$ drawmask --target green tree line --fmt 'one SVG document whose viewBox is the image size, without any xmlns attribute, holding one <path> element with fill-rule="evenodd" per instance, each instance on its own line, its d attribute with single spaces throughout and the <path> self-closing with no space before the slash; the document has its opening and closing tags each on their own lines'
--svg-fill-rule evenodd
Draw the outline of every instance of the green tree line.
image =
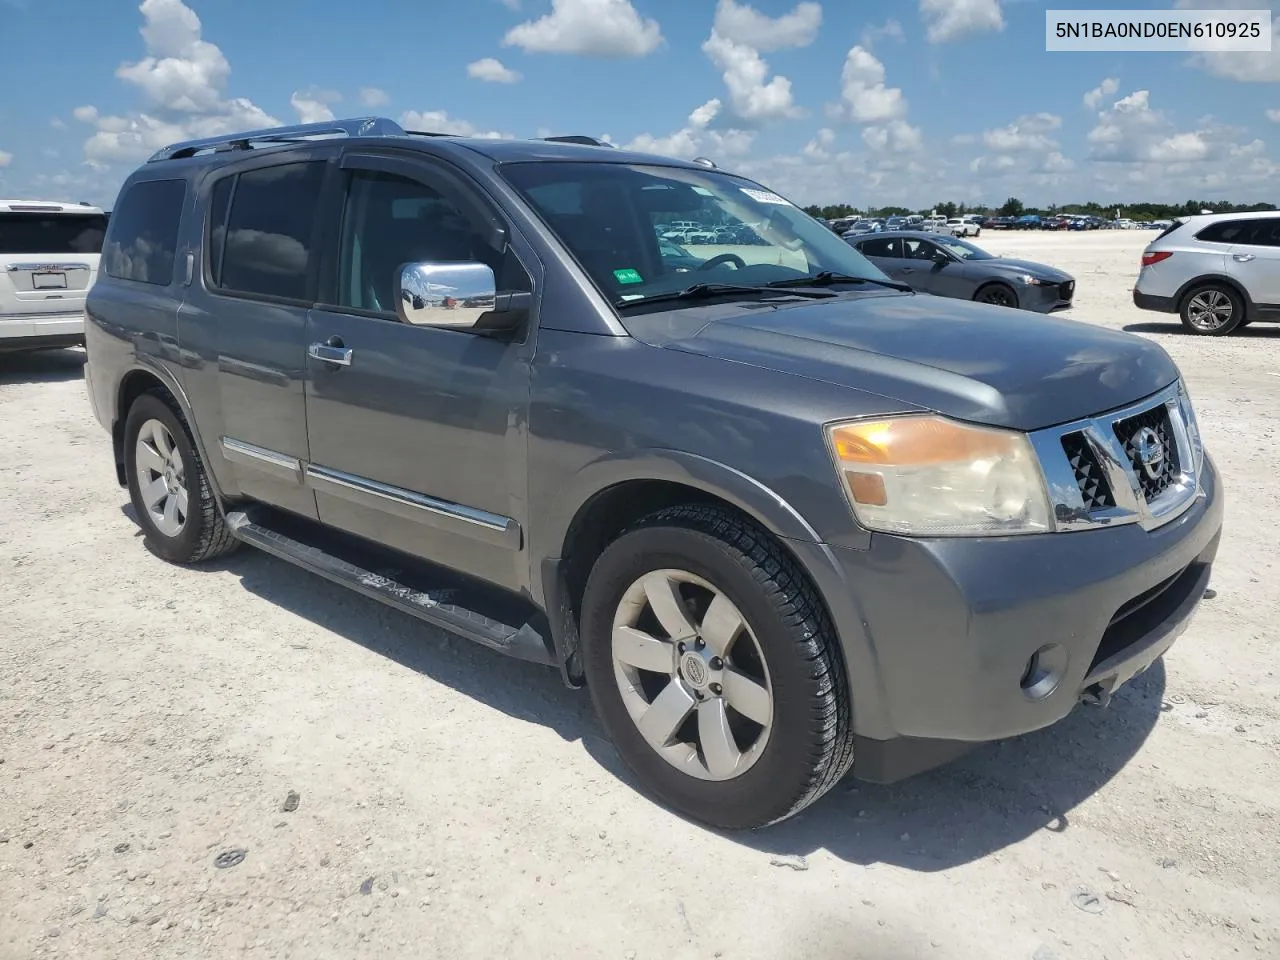
<svg viewBox="0 0 1280 960">
<path fill-rule="evenodd" d="M 1207 212 L 1218 213 L 1272 211 L 1278 209 L 1273 203 L 1235 204 L 1224 201 L 1205 201 L 1189 200 L 1183 204 L 1141 203 L 1100 203 L 1093 201 L 1079 204 L 1051 205 L 1045 208 L 1026 206 L 1018 198 L 1010 197 L 999 207 L 959 204 L 950 201 L 940 202 L 927 209 L 913 210 L 898 206 L 859 209 L 847 204 L 838 204 L 823 206 L 812 205 L 804 208 L 810 215 L 830 220 L 861 216 L 904 216 L 912 214 L 929 215 L 934 212 L 947 218 L 972 214 L 1003 216 L 1081 214 L 1112 220 L 1120 210 L 1120 217 L 1140 221 L 1165 220 Z"/>
</svg>

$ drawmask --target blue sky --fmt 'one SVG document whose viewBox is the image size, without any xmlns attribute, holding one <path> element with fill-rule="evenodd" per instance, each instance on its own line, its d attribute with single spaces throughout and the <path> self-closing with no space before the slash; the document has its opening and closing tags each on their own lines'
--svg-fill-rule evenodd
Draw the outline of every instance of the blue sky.
<svg viewBox="0 0 1280 960">
<path fill-rule="evenodd" d="M 678 157 L 702 155 L 767 183 L 800 202 L 925 205 L 943 198 L 997 204 L 1012 194 L 1030 203 L 1207 198 L 1275 200 L 1280 153 L 1280 37 L 1271 54 L 1045 53 L 1044 3 L 1016 0 L 593 0 L 144 0 L 0 0 L 0 87 L 0 195 L 110 203 L 131 166 L 171 140 L 283 122 L 376 114 L 428 129 L 461 134 L 535 136 L 575 131 Z M 1176 6 L 1267 6 L 1266 0 L 1179 0 Z M 1080 7 L 1160 8 L 1171 5 L 1132 0 L 1119 5 L 1093 0 Z"/>
</svg>

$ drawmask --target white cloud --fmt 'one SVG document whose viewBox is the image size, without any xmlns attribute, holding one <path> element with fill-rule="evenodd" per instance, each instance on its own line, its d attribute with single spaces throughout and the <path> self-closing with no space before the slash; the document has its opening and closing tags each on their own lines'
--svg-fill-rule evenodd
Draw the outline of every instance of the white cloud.
<svg viewBox="0 0 1280 960">
<path fill-rule="evenodd" d="M 0 150 L 0 168 L 9 167 L 13 160 L 13 154 L 4 150 Z"/>
<path fill-rule="evenodd" d="M 722 109 L 720 99 L 712 99 L 691 112 L 684 127 L 670 135 L 659 137 L 646 133 L 641 134 L 625 145 L 625 149 L 685 159 L 709 154 L 712 160 L 723 157 L 741 157 L 750 152 L 755 138 L 755 132 L 730 128 L 721 130 L 710 128 Z"/>
<path fill-rule="evenodd" d="M 861 45 L 869 49 L 882 39 L 891 39 L 902 42 L 906 37 L 902 26 L 898 20 L 890 18 L 882 26 L 873 26 L 865 28 L 861 35 Z"/>
<path fill-rule="evenodd" d="M 500 0 L 501 3 L 510 10 L 519 10 L 521 6 L 521 0 Z"/>
<path fill-rule="evenodd" d="M 865 127 L 862 132 L 862 138 L 867 145 L 878 152 L 908 153 L 918 150 L 922 144 L 922 135 L 919 127 L 913 127 L 903 120 L 895 119 L 884 125 Z"/>
<path fill-rule="evenodd" d="M 231 69 L 220 48 L 202 38 L 200 19 L 180 0 L 144 0 L 139 7 L 143 17 L 141 32 L 148 56 L 134 63 L 123 63 L 116 71 L 116 76 L 139 91 L 147 104 L 143 112 L 105 116 L 92 106 L 81 106 L 74 111 L 75 119 L 98 128 L 83 146 L 89 163 L 136 162 L 155 150 L 176 141 L 277 125 L 278 121 L 246 98 L 225 98 L 224 92 Z"/>
<path fill-rule="evenodd" d="M 604 58 L 624 58 L 644 56 L 656 50 L 663 40 L 659 24 L 655 20 L 642 18 L 629 0 L 552 0 L 552 12 L 538 19 L 524 22 L 509 30 L 502 41 L 504 46 L 517 46 L 531 53 L 573 54 Z"/>
<path fill-rule="evenodd" d="M 471 78 L 489 82 L 504 84 L 515 84 L 523 78 L 519 72 L 506 67 L 498 59 L 489 57 L 475 61 L 467 65 L 467 73 Z"/>
<path fill-rule="evenodd" d="M 967 34 L 988 31 L 1002 31 L 1005 25 L 1000 6 L 999 0 L 920 0 L 920 13 L 927 27 L 926 38 L 931 43 L 943 43 L 953 41 Z"/>
<path fill-rule="evenodd" d="M 295 91 L 289 100 L 301 123 L 320 123 L 334 120 L 335 116 L 329 104 L 341 101 L 341 97 L 337 92 L 313 89 L 306 91 Z"/>
<path fill-rule="evenodd" d="M 1119 89 L 1119 79 L 1109 77 L 1104 79 L 1099 86 L 1086 93 L 1083 98 L 1083 104 L 1090 109 L 1097 109 L 1104 99 L 1114 95 Z"/>
<path fill-rule="evenodd" d="M 829 157 L 829 152 L 835 141 L 836 137 L 834 130 L 827 128 L 820 128 L 813 139 L 806 144 L 802 151 L 806 156 L 817 159 L 823 159 Z"/>
<path fill-rule="evenodd" d="M 1265 111 L 1267 118 L 1273 122 L 1280 123 L 1280 109 L 1271 108 Z"/>
<path fill-rule="evenodd" d="M 804 47 L 813 42 L 822 23 L 822 7 L 816 2 L 801 2 L 790 12 L 776 18 L 761 13 L 751 6 L 730 0 L 718 0 L 713 29 L 716 34 L 737 44 L 753 48 L 759 52 Z"/>
<path fill-rule="evenodd" d="M 795 106 L 790 79 L 783 76 L 775 76 L 769 79 L 769 66 L 755 48 L 733 41 L 714 30 L 702 46 L 703 51 L 722 74 L 733 113 L 744 120 L 760 122 L 798 116 L 802 113 Z"/>
<path fill-rule="evenodd" d="M 997 155 L 993 156 L 984 156 L 976 158 L 970 163 L 969 170 L 975 175 L 982 178 L 1002 176 L 1016 167 L 1017 163 L 1012 157 L 1005 155 Z"/>
<path fill-rule="evenodd" d="M 862 123 L 880 123 L 901 118 L 906 115 L 907 104 L 900 88 L 885 87 L 885 67 L 877 58 L 862 46 L 857 45 L 849 50 L 842 72 L 842 98 L 845 109 L 852 120 Z"/>
<path fill-rule="evenodd" d="M 992 149 L 1000 152 L 1019 151 L 1030 151 L 1045 152 L 1056 149 L 1058 143 L 1049 137 L 1048 133 L 1059 128 L 1062 122 L 1061 118 L 1055 115 L 1044 112 L 1020 117 L 1008 126 L 985 131 L 982 138 L 985 145 Z"/>
<path fill-rule="evenodd" d="M 386 91 L 376 87 L 362 87 L 358 92 L 357 97 L 362 106 L 372 109 L 387 105 L 390 101 L 390 96 Z"/>
<path fill-rule="evenodd" d="M 53 117 L 50 121 L 51 128 L 61 131 L 68 129 L 66 122 L 59 117 Z"/>
<path fill-rule="evenodd" d="M 411 130 L 455 136 L 488 139 L 509 139 L 513 135 L 494 131 L 485 131 L 466 121 L 450 117 L 446 111 L 406 111 L 400 118 L 401 125 L 407 130 Z"/>
<path fill-rule="evenodd" d="M 1035 172 L 1051 174 L 1067 172 L 1075 168 L 1075 162 L 1056 150 L 1048 153 L 1036 167 Z"/>
</svg>

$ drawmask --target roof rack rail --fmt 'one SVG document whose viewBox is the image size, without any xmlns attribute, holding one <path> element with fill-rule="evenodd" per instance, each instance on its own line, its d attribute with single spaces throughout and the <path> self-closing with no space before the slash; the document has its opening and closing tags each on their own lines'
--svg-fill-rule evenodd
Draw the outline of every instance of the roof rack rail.
<svg viewBox="0 0 1280 960">
<path fill-rule="evenodd" d="M 274 143 L 295 142 L 318 136 L 344 134 L 349 137 L 388 137 L 405 135 L 405 131 L 394 121 L 378 116 L 272 128 L 180 142 L 157 151 L 147 162 L 187 158 L 205 150 L 225 151 L 251 149 L 251 143 Z"/>
<path fill-rule="evenodd" d="M 545 141 L 567 143 L 591 146 L 606 147 L 612 149 L 616 149 L 615 145 L 604 140 L 583 135 L 563 135 L 541 138 Z"/>
</svg>

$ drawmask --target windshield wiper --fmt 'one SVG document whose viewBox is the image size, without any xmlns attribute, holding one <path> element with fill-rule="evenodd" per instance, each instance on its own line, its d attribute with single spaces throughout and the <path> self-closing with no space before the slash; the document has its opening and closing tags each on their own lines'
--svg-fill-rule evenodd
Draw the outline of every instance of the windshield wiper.
<svg viewBox="0 0 1280 960">
<path fill-rule="evenodd" d="M 905 292 L 911 292 L 912 288 L 908 285 L 892 281 L 863 277 L 856 277 L 837 273 L 830 271 L 823 271 L 811 277 L 775 281 L 766 285 L 777 289 L 830 286 L 836 284 L 872 284 Z"/>
<path fill-rule="evenodd" d="M 618 307 L 623 308 L 651 303 L 678 300 L 699 300 L 727 296 L 751 295 L 756 296 L 767 296 L 775 285 L 757 286 L 716 283 L 698 283 L 679 291 L 656 294 L 622 302 Z M 815 299 L 832 297 L 836 294 L 815 290 L 797 290 L 786 295 Z"/>
</svg>

